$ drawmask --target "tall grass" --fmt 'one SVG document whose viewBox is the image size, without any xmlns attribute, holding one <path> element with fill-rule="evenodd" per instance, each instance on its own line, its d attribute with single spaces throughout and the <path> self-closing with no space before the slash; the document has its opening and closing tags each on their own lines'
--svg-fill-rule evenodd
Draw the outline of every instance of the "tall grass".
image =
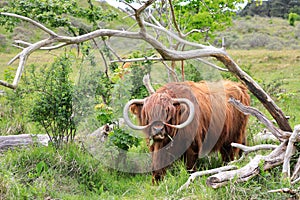
<svg viewBox="0 0 300 200">
<path fill-rule="evenodd" d="M 234 180 L 226 186 L 218 189 L 213 189 L 206 186 L 206 177 L 202 177 L 198 178 L 191 184 L 189 188 L 179 193 L 177 191 L 180 186 L 185 183 L 189 175 L 184 166 L 182 161 L 175 162 L 168 172 L 164 180 L 158 185 L 151 185 L 151 174 L 129 174 L 112 170 L 102 166 L 101 162 L 77 146 L 71 145 L 57 151 L 52 147 L 36 147 L 6 152 L 5 156 L 1 157 L 0 175 L 0 199 L 43 199 L 47 198 L 70 199 L 178 199 L 182 198 L 187 199 L 272 199 L 282 199 L 290 196 L 286 194 L 280 194 L 268 193 L 269 190 L 287 187 L 291 187 L 288 183 L 280 178 L 280 167 L 276 168 L 269 172 L 265 172 L 245 183 L 238 183 Z M 199 170 L 203 170 L 214 167 L 220 164 L 219 156 L 210 158 L 202 158 L 199 163 Z M 297 185 L 291 188 L 297 188 Z"/>
</svg>

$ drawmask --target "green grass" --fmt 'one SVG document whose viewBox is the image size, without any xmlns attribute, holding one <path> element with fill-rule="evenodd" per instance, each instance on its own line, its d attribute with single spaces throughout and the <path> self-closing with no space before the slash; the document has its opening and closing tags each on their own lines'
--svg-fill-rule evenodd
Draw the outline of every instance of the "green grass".
<svg viewBox="0 0 300 200">
<path fill-rule="evenodd" d="M 240 66 L 242 68 L 248 72 L 256 82 L 258 82 L 268 94 L 270 94 L 273 99 L 283 111 L 287 115 L 291 116 L 290 122 L 292 126 L 299 124 L 300 118 L 300 100 L 299 102 L 300 94 L 300 83 L 299 79 L 300 73 L 300 50 L 293 50 L 273 51 L 265 50 L 259 49 L 261 50 L 230 50 L 229 53 L 232 57 Z M 261 109 L 261 106 L 254 97 L 253 100 L 254 105 Z M 267 112 L 264 113 L 268 114 Z"/>
<path fill-rule="evenodd" d="M 57 151 L 52 147 L 34 147 L 6 152 L 1 158 L 0 175 L 0 199 L 43 199 L 47 197 L 62 199 L 178 199 L 182 198 L 189 199 L 276 199 L 283 199 L 290 196 L 286 194 L 268 193 L 269 190 L 285 187 L 289 187 L 289 185 L 280 179 L 280 168 L 275 168 L 270 172 L 266 172 L 244 183 L 237 183 L 233 181 L 226 186 L 218 189 L 213 189 L 206 186 L 206 177 L 197 178 L 187 189 L 177 193 L 178 188 L 187 181 L 188 175 L 182 162 L 176 162 L 168 172 L 164 180 L 158 185 L 151 185 L 151 174 L 128 174 L 110 169 L 105 167 L 96 159 L 82 149 L 74 145 L 70 145 L 61 150 Z M 212 159 L 202 158 L 200 168 L 205 169 L 215 167 L 214 165 L 219 165 L 219 158 Z"/>
</svg>

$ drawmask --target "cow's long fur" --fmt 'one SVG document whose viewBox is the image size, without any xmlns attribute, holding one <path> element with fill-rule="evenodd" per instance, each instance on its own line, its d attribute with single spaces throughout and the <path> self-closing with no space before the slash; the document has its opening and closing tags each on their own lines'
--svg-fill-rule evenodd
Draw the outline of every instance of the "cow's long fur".
<svg viewBox="0 0 300 200">
<path fill-rule="evenodd" d="M 146 125 L 154 121 L 163 121 L 172 124 L 179 124 L 185 121 L 189 113 L 187 106 L 181 105 L 174 105 L 170 98 L 186 98 L 193 102 L 195 107 L 195 116 L 192 122 L 186 127 L 182 129 L 176 129 L 166 126 L 165 131 L 173 138 L 173 142 L 167 137 L 162 141 L 156 141 L 149 147 L 152 154 L 153 181 L 159 180 L 165 173 L 165 168 L 172 163 L 177 155 L 184 155 L 185 160 L 188 170 L 193 169 L 197 158 L 212 151 L 220 151 L 223 161 L 227 162 L 234 159 L 239 153 L 239 149 L 233 149 L 230 144 L 233 142 L 244 144 L 246 139 L 245 131 L 248 117 L 239 111 L 230 104 L 228 102 L 229 97 L 233 97 L 245 105 L 250 105 L 250 99 L 246 87 L 239 83 L 228 81 L 217 82 L 211 83 L 202 81 L 197 83 L 193 82 L 169 83 L 159 89 L 153 94 L 146 99 L 143 105 L 131 105 L 131 111 L 138 116 L 140 125 Z M 149 129 L 145 129 L 145 133 L 150 137 L 151 133 Z"/>
</svg>

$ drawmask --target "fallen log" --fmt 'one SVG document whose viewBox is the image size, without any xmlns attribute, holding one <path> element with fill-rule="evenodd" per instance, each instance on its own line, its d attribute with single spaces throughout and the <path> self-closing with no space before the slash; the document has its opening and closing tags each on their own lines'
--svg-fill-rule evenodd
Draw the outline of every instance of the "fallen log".
<svg viewBox="0 0 300 200">
<path fill-rule="evenodd" d="M 26 146 L 36 144 L 40 144 L 45 146 L 49 146 L 48 145 L 51 140 L 50 137 L 46 134 L 21 134 L 19 135 L 14 135 L 0 136 L 0 151 L 5 151 L 10 148 Z M 105 142 L 110 131 L 111 132 L 112 131 L 114 126 L 116 126 L 116 124 L 106 124 L 97 129 L 93 132 L 89 134 L 82 136 L 76 135 L 74 140 L 79 142 L 88 138 L 99 140 L 101 142 Z M 123 123 L 122 119 L 119 119 L 118 123 Z"/>
<path fill-rule="evenodd" d="M 19 134 L 21 135 L 16 135 L 0 136 L 0 150 L 7 150 L 7 149 L 19 146 L 24 146 L 31 145 L 35 143 L 36 143 L 47 146 L 50 140 L 49 136 L 45 134 L 39 134 L 35 135 L 29 134 Z"/>
</svg>

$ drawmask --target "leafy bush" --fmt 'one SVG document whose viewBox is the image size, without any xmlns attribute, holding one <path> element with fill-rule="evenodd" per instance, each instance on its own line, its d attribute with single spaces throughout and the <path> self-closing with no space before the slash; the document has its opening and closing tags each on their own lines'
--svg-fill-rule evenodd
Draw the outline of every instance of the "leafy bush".
<svg viewBox="0 0 300 200">
<path fill-rule="evenodd" d="M 300 20 L 300 16 L 296 13 L 289 13 L 288 18 L 289 23 L 291 26 L 295 26 L 295 22 L 296 20 Z"/>
<path fill-rule="evenodd" d="M 200 71 L 197 67 L 190 63 L 189 63 L 185 65 L 184 69 L 185 79 L 188 80 L 194 81 L 197 82 L 203 80 L 203 79 L 202 75 Z"/>
<path fill-rule="evenodd" d="M 143 79 L 144 75 L 149 74 L 150 74 L 151 70 L 151 67 L 153 63 L 152 61 L 146 61 L 148 60 L 141 62 L 134 62 L 130 67 L 130 71 L 131 83 L 132 85 L 130 90 L 131 96 L 131 98 L 143 98 L 149 95 L 144 85 L 143 84 Z M 149 52 L 148 54 L 142 54 L 141 52 L 135 51 L 130 58 L 150 57 L 151 55 L 152 57 L 153 52 Z"/>
<path fill-rule="evenodd" d="M 67 141 L 74 139 L 76 128 L 74 119 L 73 102 L 73 95 L 74 87 L 69 78 L 72 63 L 69 55 L 65 54 L 64 56 L 58 58 L 52 65 L 41 70 L 39 74 L 36 74 L 35 67 L 32 65 L 32 70 L 29 76 L 28 82 L 30 86 L 30 90 L 36 94 L 36 96 L 33 100 L 33 105 L 29 113 L 29 117 L 33 122 L 37 122 L 46 132 L 49 135 L 50 139 L 56 147 L 60 147 L 65 139 Z"/>
<path fill-rule="evenodd" d="M 133 135 L 129 133 L 123 129 L 119 128 L 114 128 L 112 132 L 109 135 L 109 142 L 113 143 L 116 146 L 121 149 L 125 151 L 128 151 L 128 149 L 134 146 L 138 146 L 140 142 L 140 141 L 138 137 Z"/>
<path fill-rule="evenodd" d="M 114 119 L 114 112 L 112 108 L 108 106 L 103 103 L 99 104 L 98 103 L 95 107 L 96 113 L 96 117 L 98 121 L 100 126 L 104 125 L 108 123 L 108 124 L 112 124 Z"/>
</svg>

